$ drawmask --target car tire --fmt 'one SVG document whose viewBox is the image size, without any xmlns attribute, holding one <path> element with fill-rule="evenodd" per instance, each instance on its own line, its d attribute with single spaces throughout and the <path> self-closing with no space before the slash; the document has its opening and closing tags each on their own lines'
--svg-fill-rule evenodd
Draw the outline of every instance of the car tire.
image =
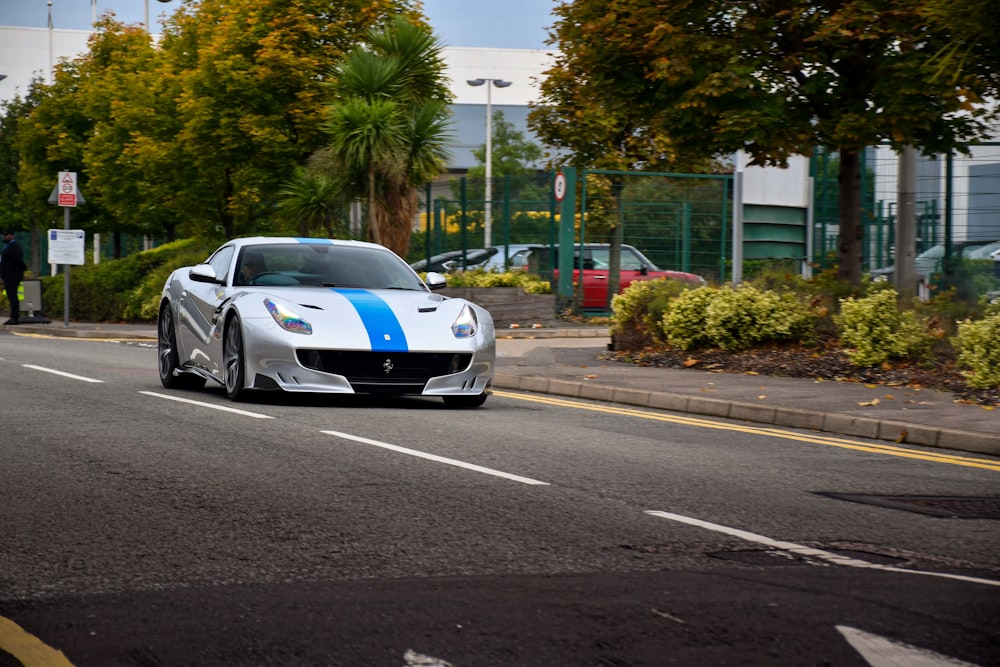
<svg viewBox="0 0 1000 667">
<path fill-rule="evenodd" d="M 168 304 L 163 304 L 158 320 L 158 370 L 161 383 L 166 389 L 200 389 L 205 385 L 206 379 L 199 376 L 187 373 L 175 373 L 180 367 L 172 307 Z"/>
<path fill-rule="evenodd" d="M 246 379 L 244 339 L 242 333 L 242 326 L 239 318 L 234 316 L 229 321 L 225 330 L 223 357 L 224 361 L 225 383 L 225 388 L 228 398 L 233 401 L 238 402 L 246 399 L 250 390 L 245 389 Z"/>
<path fill-rule="evenodd" d="M 456 395 L 442 396 L 446 407 L 462 409 L 473 408 L 477 408 L 483 405 L 488 397 L 488 393 L 484 393 L 477 395 Z"/>
</svg>

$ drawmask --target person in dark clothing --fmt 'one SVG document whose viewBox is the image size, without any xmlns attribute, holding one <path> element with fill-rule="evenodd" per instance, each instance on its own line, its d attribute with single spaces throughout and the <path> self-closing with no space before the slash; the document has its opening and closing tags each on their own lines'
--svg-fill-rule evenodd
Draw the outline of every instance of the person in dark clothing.
<svg viewBox="0 0 1000 667">
<path fill-rule="evenodd" d="M 9 325 L 15 325 L 19 324 L 20 305 L 18 295 L 18 289 L 23 279 L 27 267 L 24 262 L 22 249 L 19 243 L 14 239 L 14 230 L 4 229 L 2 233 L 3 249 L 0 255 L 0 278 L 4 284 L 4 288 L 10 307 L 10 318 L 4 324 Z"/>
</svg>

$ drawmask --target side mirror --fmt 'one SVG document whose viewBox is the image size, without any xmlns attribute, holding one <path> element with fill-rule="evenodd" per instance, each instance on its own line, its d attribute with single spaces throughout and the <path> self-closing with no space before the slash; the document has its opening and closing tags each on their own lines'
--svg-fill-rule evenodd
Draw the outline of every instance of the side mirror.
<svg viewBox="0 0 1000 667">
<path fill-rule="evenodd" d="M 648 266 L 647 268 L 644 264 L 639 270 L 640 274 L 641 275 L 646 276 L 644 275 L 648 275 L 649 271 Z"/>
<path fill-rule="evenodd" d="M 447 286 L 447 280 L 445 276 L 436 272 L 428 272 L 425 276 L 424 282 L 432 291 L 441 289 Z"/>
<path fill-rule="evenodd" d="M 195 282 L 199 282 L 217 284 L 222 284 L 222 282 L 217 276 L 213 267 L 209 264 L 199 264 L 192 267 L 189 271 L 189 278 Z"/>
</svg>

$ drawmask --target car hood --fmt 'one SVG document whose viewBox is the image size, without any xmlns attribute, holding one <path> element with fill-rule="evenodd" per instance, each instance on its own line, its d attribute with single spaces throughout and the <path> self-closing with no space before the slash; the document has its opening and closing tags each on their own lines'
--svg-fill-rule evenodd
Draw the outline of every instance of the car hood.
<svg viewBox="0 0 1000 667">
<path fill-rule="evenodd" d="M 700 285 L 706 284 L 705 278 L 699 275 L 687 272 L 671 270 L 663 270 L 659 271 L 650 271 L 649 275 L 653 277 L 663 277 L 683 282 Z"/>
<path fill-rule="evenodd" d="M 242 292 L 236 299 L 242 317 L 264 320 L 267 327 L 273 320 L 264 303 L 265 297 L 283 306 L 310 325 L 312 342 L 303 344 L 344 349 L 391 351 L 419 351 L 452 350 L 463 345 L 474 346 L 485 337 L 493 338 L 493 324 L 488 311 L 461 298 L 450 298 L 437 294 L 412 290 L 378 290 L 355 288 L 270 288 L 266 290 Z M 467 304 L 475 310 L 479 326 L 476 337 L 456 339 L 450 329 Z"/>
</svg>

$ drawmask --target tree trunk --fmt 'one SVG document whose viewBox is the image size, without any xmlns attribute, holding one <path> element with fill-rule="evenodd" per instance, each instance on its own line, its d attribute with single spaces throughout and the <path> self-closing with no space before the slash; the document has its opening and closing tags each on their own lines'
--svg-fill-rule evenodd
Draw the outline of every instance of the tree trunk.
<svg viewBox="0 0 1000 667">
<path fill-rule="evenodd" d="M 375 169 L 370 162 L 369 171 L 368 198 L 368 211 L 369 225 L 368 236 L 371 241 L 378 244 L 382 244 L 380 229 L 376 213 L 377 209 L 375 201 Z"/>
<path fill-rule="evenodd" d="M 404 184 L 397 184 L 390 187 L 386 192 L 385 211 L 383 230 L 383 239 L 384 245 L 402 257 L 406 257 L 408 253 L 412 232 L 413 221 L 419 208 L 419 198 L 416 190 L 408 185 Z"/>
<path fill-rule="evenodd" d="M 856 151 L 840 149 L 839 194 L 838 198 L 839 210 L 839 233 L 837 278 L 852 285 L 860 285 L 863 254 L 863 232 L 861 202 L 861 174 L 860 153 Z"/>
</svg>

